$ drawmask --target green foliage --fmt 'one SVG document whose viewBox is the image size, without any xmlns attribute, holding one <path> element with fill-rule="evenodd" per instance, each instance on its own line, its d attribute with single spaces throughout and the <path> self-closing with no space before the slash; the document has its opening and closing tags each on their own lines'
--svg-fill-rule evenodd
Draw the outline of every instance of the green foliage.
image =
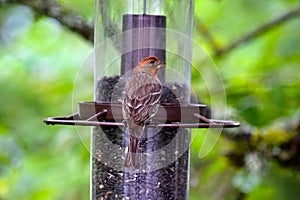
<svg viewBox="0 0 300 200">
<path fill-rule="evenodd" d="M 72 94 L 74 78 L 82 62 L 92 49 L 91 45 L 65 30 L 56 20 L 45 18 L 33 19 L 33 13 L 27 8 L 23 6 L 10 6 L 3 12 L 1 11 L 0 31 L 2 35 L 0 42 L 0 68 L 1 72 L 0 87 L 1 94 L 0 105 L 0 199 L 86 199 L 89 192 L 89 162 L 89 153 L 83 146 L 74 128 L 66 127 L 48 127 L 41 121 L 48 116 L 65 115 L 72 113 Z"/>
<path fill-rule="evenodd" d="M 65 115 L 72 113 L 72 98 L 75 78 L 82 64 L 92 49 L 92 45 L 64 27 L 56 20 L 45 17 L 36 17 L 30 8 L 14 4 L 9 6 L 0 6 L 0 163 L 0 199 L 89 199 L 89 155 L 88 146 L 82 141 L 82 137 L 88 138 L 90 131 L 86 128 L 86 136 L 78 135 L 73 127 L 56 126 L 50 127 L 43 124 L 42 119 L 48 116 Z M 205 131 L 193 132 L 198 135 L 191 146 L 191 176 L 190 199 L 268 199 L 298 199 L 300 185 L 299 168 L 290 167 L 291 163 L 283 162 L 287 158 L 294 159 L 295 153 L 293 148 L 297 146 L 296 131 L 289 131 L 283 126 L 279 129 L 270 126 L 284 117 L 288 119 L 299 114 L 300 84 L 300 18 L 297 17 L 236 48 L 221 57 L 213 57 L 223 78 L 226 93 L 228 110 L 232 111 L 233 117 L 245 124 L 251 125 L 255 133 L 251 140 L 233 141 L 222 136 L 209 154 L 203 158 L 199 159 L 199 151 L 204 142 Z M 222 47 L 258 26 L 299 5 L 298 0 L 275 0 L 271 1 L 251 0 L 195 0 L 195 19 L 203 22 L 216 41 L 218 47 Z M 80 1 L 60 0 L 83 15 L 88 21 L 93 19 L 93 1 Z M 213 56 L 214 49 L 196 25 L 193 37 Z M 197 91 L 201 99 L 209 101 L 209 95 L 200 77 L 193 73 L 193 85 L 200 85 L 203 90 Z M 79 99 L 92 99 L 92 94 L 83 91 Z M 261 163 L 261 168 L 257 168 L 253 163 Z M 234 165 L 232 161 L 239 163 Z"/>
</svg>

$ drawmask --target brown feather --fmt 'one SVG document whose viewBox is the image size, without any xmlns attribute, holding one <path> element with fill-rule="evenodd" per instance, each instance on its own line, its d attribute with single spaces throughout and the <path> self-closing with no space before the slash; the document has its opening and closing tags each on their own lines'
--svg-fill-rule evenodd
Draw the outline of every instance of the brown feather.
<svg viewBox="0 0 300 200">
<path fill-rule="evenodd" d="M 140 137 L 142 136 L 144 127 L 154 116 L 157 112 L 161 96 L 162 90 L 161 83 L 157 76 L 159 68 L 158 66 L 162 64 L 155 56 L 151 56 L 142 60 L 134 70 L 131 78 L 128 82 L 125 87 L 125 92 L 122 105 L 123 115 L 128 127 L 129 141 L 128 152 L 125 159 L 125 166 L 128 167 L 132 166 L 139 169 L 139 158 L 140 149 L 139 151 Z"/>
</svg>

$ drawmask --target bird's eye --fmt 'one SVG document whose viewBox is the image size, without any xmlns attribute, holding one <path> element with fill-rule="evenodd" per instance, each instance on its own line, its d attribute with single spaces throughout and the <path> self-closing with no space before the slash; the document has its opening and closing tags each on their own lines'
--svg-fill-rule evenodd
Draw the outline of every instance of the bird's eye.
<svg viewBox="0 0 300 200">
<path fill-rule="evenodd" d="M 156 62 L 153 60 L 152 60 L 148 63 L 153 64 Z"/>
</svg>

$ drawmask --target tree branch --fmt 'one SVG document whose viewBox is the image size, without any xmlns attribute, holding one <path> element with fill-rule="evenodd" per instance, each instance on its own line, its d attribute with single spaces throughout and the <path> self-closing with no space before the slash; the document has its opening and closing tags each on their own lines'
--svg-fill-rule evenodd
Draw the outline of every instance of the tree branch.
<svg viewBox="0 0 300 200">
<path fill-rule="evenodd" d="M 54 0 L 0 0 L 0 7 L 2 4 L 15 3 L 22 4 L 32 8 L 37 14 L 42 15 L 48 16 L 56 19 L 63 25 L 72 31 L 80 35 L 87 40 L 93 43 L 94 41 L 94 29 L 93 24 L 84 19 L 81 15 Z M 277 27 L 289 20 L 300 15 L 300 7 L 298 7 L 258 27 L 254 30 L 249 32 L 225 46 L 221 48 L 218 43 L 213 37 L 205 25 L 200 21 L 196 21 L 198 30 L 206 39 L 212 48 L 215 53 L 215 56 L 219 57 L 228 53 L 238 47 L 262 35 L 268 31 Z"/>
<path fill-rule="evenodd" d="M 212 34 L 202 21 L 198 18 L 196 18 L 195 21 L 195 25 L 196 29 L 200 32 L 199 33 L 203 35 L 203 36 L 206 40 L 213 50 L 214 52 L 218 52 L 220 48 L 220 47 L 219 43 L 215 40 Z"/>
<path fill-rule="evenodd" d="M 262 25 L 258 27 L 254 30 L 246 34 L 240 38 L 234 41 L 226 46 L 222 48 L 216 49 L 217 50 L 215 53 L 216 56 L 221 56 L 227 53 L 228 53 L 237 47 L 256 38 L 270 30 L 275 28 L 279 26 L 285 22 L 295 17 L 296 17 L 300 16 L 300 7 L 297 8 L 286 13 Z"/>
<path fill-rule="evenodd" d="M 63 25 L 72 31 L 80 35 L 87 40 L 91 42 L 94 42 L 94 28 L 92 23 L 90 23 L 86 20 L 78 13 L 57 2 L 56 0 L 4 0 L 0 0 L 0 5 L 5 4 L 12 3 L 16 3 L 25 5 L 32 8 L 38 15 L 44 15 L 53 18 L 57 20 Z"/>
</svg>

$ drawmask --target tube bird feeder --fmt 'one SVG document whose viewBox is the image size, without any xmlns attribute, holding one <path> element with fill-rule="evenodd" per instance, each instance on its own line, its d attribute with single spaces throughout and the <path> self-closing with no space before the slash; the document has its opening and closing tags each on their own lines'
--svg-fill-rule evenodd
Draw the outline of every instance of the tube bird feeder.
<svg viewBox="0 0 300 200">
<path fill-rule="evenodd" d="M 90 102 L 79 102 L 79 113 L 64 117 L 53 117 L 43 120 L 48 124 L 76 125 L 81 126 L 92 126 L 91 159 L 91 199 L 126 199 L 131 200 L 162 199 L 188 199 L 189 171 L 189 159 L 191 136 L 191 128 L 228 128 L 240 126 L 238 122 L 211 119 L 206 111 L 206 106 L 191 100 L 191 83 L 192 37 L 194 6 L 194 0 L 176 0 L 172 1 L 162 0 L 95 0 L 95 58 L 94 73 L 95 77 L 94 92 L 94 100 Z M 158 111 L 151 121 L 144 130 L 139 147 L 140 151 L 140 167 L 136 169 L 128 168 L 124 166 L 125 155 L 128 150 L 128 135 L 122 113 L 122 102 L 125 84 L 131 76 L 133 68 L 137 65 L 139 61 L 148 56 L 155 56 L 166 63 L 166 68 L 158 74 L 162 84 L 162 95 Z"/>
</svg>

